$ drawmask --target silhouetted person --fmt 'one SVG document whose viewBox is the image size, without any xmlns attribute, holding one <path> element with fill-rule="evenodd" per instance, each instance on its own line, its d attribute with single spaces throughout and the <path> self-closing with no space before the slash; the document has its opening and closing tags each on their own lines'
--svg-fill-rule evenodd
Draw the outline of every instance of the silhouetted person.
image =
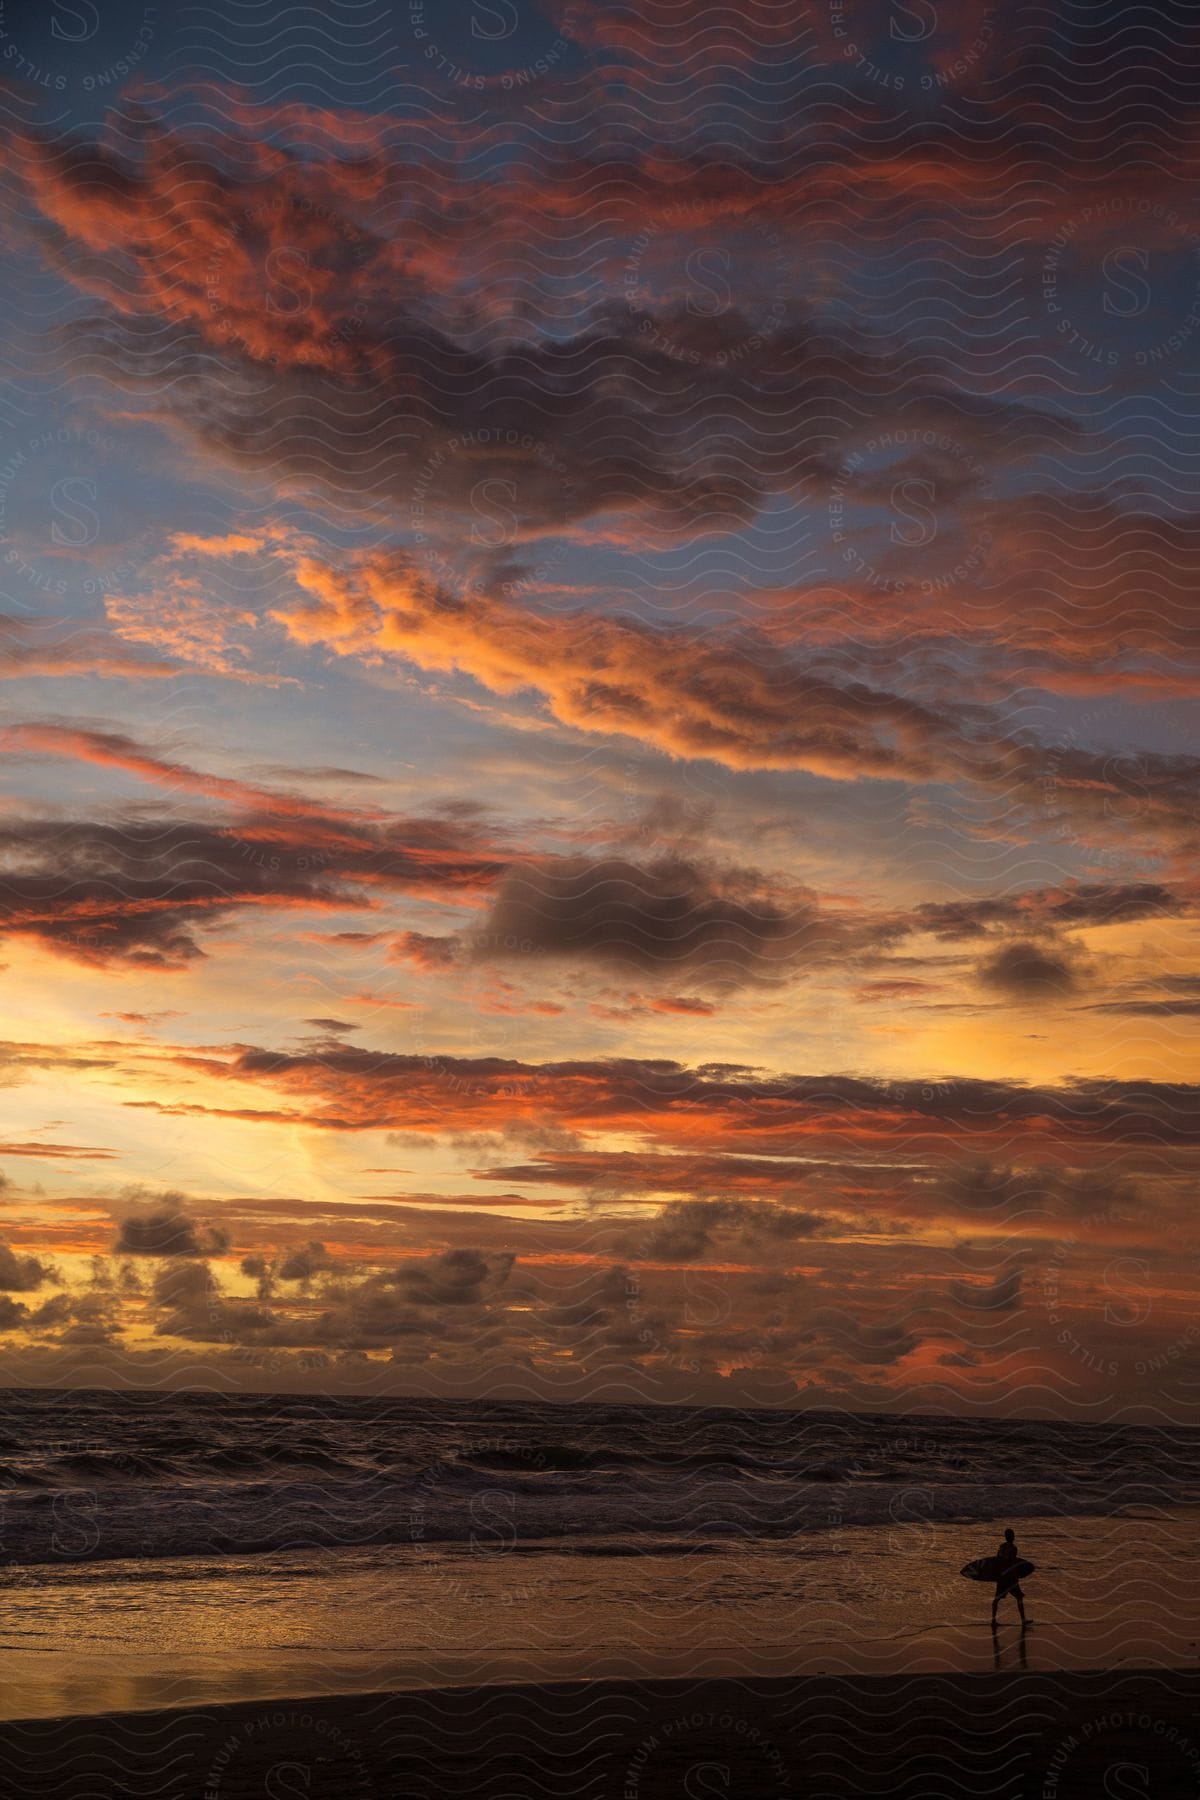
<svg viewBox="0 0 1200 1800">
<path fill-rule="evenodd" d="M 1016 1599 L 1022 1624 L 1027 1624 L 1023 1592 L 1014 1571 L 1020 1559 L 1013 1529 L 1007 1528 L 996 1556 L 998 1568 L 995 1592 L 992 1605 L 991 1622 L 995 1627 L 999 1602 L 1003 1597 L 1010 1596 Z"/>
</svg>

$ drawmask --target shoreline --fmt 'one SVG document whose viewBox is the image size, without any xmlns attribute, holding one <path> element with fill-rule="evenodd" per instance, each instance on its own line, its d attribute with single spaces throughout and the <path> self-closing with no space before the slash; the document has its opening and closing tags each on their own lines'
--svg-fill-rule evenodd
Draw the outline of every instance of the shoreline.
<svg viewBox="0 0 1200 1800">
<path fill-rule="evenodd" d="M 366 1547 L 242 1557 L 45 1566 L 4 1587 L 4 1628 L 0 1632 L 0 1720 L 119 1714 L 309 1697 L 489 1687 L 556 1687 L 585 1680 L 632 1684 L 694 1679 L 747 1682 L 1064 1672 L 1200 1667 L 1200 1567 L 1195 1556 L 1197 1518 L 1192 1511 L 1172 1516 L 1015 1521 L 1020 1543 L 1039 1567 L 1025 1589 L 1032 1629 L 1020 1634 L 1012 1602 L 1005 1603 L 997 1635 L 988 1630 L 992 1588 L 960 1578 L 962 1564 L 995 1546 L 972 1524 L 844 1528 L 823 1538 L 671 1545 L 672 1555 L 637 1549 L 623 1540 L 581 1551 L 573 1542 L 445 1546 L 427 1551 Z"/>
<path fill-rule="evenodd" d="M 1110 1792 L 1152 1793 L 1156 1800 L 1195 1800 L 1200 1794 L 1200 1670 L 1128 1670 L 737 1680 L 608 1681 L 433 1689 L 3 1723 L 0 1727 L 0 1791 L 38 1800 L 261 1800 L 262 1794 L 303 1795 L 308 1800 L 369 1800 L 449 1792 L 492 1798 L 553 1792 L 583 1800 L 675 1800 L 687 1793 L 752 1800 L 987 1794 L 990 1800 L 1066 1800 Z"/>
</svg>

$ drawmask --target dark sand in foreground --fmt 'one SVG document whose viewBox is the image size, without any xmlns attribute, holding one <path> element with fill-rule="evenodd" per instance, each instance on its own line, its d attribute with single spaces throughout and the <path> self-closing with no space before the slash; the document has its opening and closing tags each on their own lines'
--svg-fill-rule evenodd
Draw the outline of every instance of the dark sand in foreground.
<svg viewBox="0 0 1200 1800">
<path fill-rule="evenodd" d="M 0 1725 L 0 1792 L 31 1800 L 369 1800 L 438 1800 L 450 1794 L 509 1800 L 667 1800 L 750 1800 L 755 1797 L 984 1796 L 1000 1800 L 1072 1800 L 1107 1796 L 1200 1797 L 1200 1671 L 1176 1670 L 735 1681 L 711 1680 L 452 1689 Z"/>
</svg>

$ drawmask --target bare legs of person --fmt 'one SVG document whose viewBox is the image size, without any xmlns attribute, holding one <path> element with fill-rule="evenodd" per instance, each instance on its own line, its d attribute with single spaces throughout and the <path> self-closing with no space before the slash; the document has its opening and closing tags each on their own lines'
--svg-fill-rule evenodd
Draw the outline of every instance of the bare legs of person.
<svg viewBox="0 0 1200 1800">
<path fill-rule="evenodd" d="M 1023 1628 L 1027 1627 L 1028 1623 L 1025 1611 L 1023 1594 L 1018 1586 L 1007 1590 L 1003 1593 L 997 1592 L 993 1599 L 991 1613 L 991 1625 L 993 1629 L 998 1629 L 997 1612 L 1000 1600 L 1008 1594 L 1015 1599 L 1018 1607 L 1021 1623 Z"/>
</svg>

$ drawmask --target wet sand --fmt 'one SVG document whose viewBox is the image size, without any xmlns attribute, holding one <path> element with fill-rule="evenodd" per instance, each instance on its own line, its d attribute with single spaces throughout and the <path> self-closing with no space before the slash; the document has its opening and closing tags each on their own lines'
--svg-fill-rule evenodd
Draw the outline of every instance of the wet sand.
<svg viewBox="0 0 1200 1800">
<path fill-rule="evenodd" d="M 1200 1669 L 758 1680 L 618 1681 L 447 1689 L 0 1724 L 0 1793 L 30 1800 L 402 1800 L 436 1800 L 447 1793 L 507 1800 L 683 1800 L 841 1800 L 842 1796 L 985 1797 L 994 1800 L 1087 1800 L 1108 1794 L 1194 1800 L 1200 1795 Z"/>
<path fill-rule="evenodd" d="M 582 1538 L 497 1551 L 471 1544 L 295 1551 L 256 1556 L 122 1560 L 5 1571 L 0 1618 L 0 1720 L 212 1708 L 238 1703 L 492 1685 L 556 1687 L 596 1680 L 632 1686 L 698 1678 L 752 1683 L 812 1676 L 846 1679 L 1200 1667 L 1200 1515 L 1043 1519 L 1016 1525 L 1039 1566 L 1026 1591 L 1033 1628 L 1022 1637 L 1009 1601 L 996 1639 L 987 1628 L 992 1590 L 960 1579 L 960 1566 L 989 1545 L 978 1523 L 849 1529 L 746 1544 L 724 1540 L 614 1556 L 612 1544 Z"/>
</svg>

